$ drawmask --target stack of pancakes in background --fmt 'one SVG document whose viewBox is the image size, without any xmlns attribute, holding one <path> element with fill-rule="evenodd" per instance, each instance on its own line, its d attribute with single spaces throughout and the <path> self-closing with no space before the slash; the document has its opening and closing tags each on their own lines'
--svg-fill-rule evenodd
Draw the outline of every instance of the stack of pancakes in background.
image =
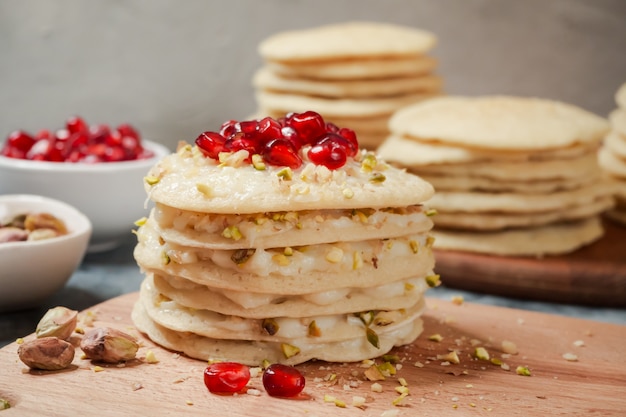
<svg viewBox="0 0 626 417">
<path fill-rule="evenodd" d="M 468 251 L 507 256 L 537 256 L 570 252 L 601 237 L 603 233 L 600 214 L 613 206 L 614 185 L 603 179 L 597 160 L 597 153 L 601 140 L 608 130 L 608 123 L 605 119 L 568 104 L 535 98 L 492 96 L 470 98 L 449 96 L 434 99 L 399 110 L 390 121 L 392 135 L 378 150 L 381 157 L 409 169 L 431 183 L 437 192 L 428 204 L 438 211 L 435 220 L 436 249 Z"/>
<path fill-rule="evenodd" d="M 262 171 L 247 163 L 220 162 L 204 156 L 196 146 L 185 145 L 153 167 L 147 178 L 146 189 L 155 206 L 146 222 L 137 230 L 138 242 L 133 255 L 146 275 L 133 314 L 134 323 L 156 343 L 199 359 L 229 360 L 257 366 L 263 361 L 297 364 L 313 358 L 330 361 L 357 361 L 382 355 L 395 346 L 412 343 L 422 331 L 423 294 L 431 280 L 435 280 L 431 230 L 433 223 L 423 203 L 433 195 L 432 186 L 418 177 L 388 165 L 370 153 L 362 152 L 335 171 L 308 162 L 285 178 L 285 168 L 268 166 Z"/>
<path fill-rule="evenodd" d="M 348 126 L 356 132 L 362 147 L 374 149 L 388 136 L 388 119 L 398 109 L 441 93 L 442 79 L 433 73 L 438 62 L 427 54 L 437 42 L 435 36 L 426 31 L 383 23 L 353 22 L 279 33 L 268 38 L 259 45 L 259 51 L 266 64 L 254 75 L 253 84 L 257 92 L 258 116 L 280 117 L 289 112 L 301 112 L 312 110 L 322 114 L 326 120 L 341 126 Z"/>
<path fill-rule="evenodd" d="M 620 87 L 616 93 L 615 98 L 618 108 L 611 113 L 609 117 L 611 130 L 605 139 L 603 145 L 598 154 L 600 166 L 610 178 L 614 180 L 616 184 L 616 205 L 614 209 L 610 210 L 606 213 L 609 218 L 622 224 L 626 224 L 626 83 Z"/>
</svg>

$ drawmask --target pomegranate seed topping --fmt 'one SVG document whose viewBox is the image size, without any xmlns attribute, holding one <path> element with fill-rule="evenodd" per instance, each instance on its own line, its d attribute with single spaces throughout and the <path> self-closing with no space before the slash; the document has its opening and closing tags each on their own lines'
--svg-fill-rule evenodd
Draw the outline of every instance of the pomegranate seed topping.
<svg viewBox="0 0 626 417">
<path fill-rule="evenodd" d="M 66 122 L 66 126 L 67 130 L 71 133 L 74 133 L 88 131 L 88 126 L 85 121 L 81 118 L 77 116 L 71 116 Z"/>
<path fill-rule="evenodd" d="M 127 124 L 121 124 L 116 129 L 122 137 L 130 137 L 136 140 L 137 141 L 139 141 L 140 137 L 138 133 L 131 125 Z"/>
<path fill-rule="evenodd" d="M 232 394 L 239 392 L 244 389 L 250 379 L 250 372 L 248 366 L 233 362 L 222 362 L 212 364 L 207 367 L 204 372 L 204 382 L 209 391 L 213 393 Z"/>
<path fill-rule="evenodd" d="M 311 144 L 315 143 L 318 139 L 326 133 L 326 127 L 323 119 L 321 115 L 312 111 L 306 111 L 308 112 L 294 114 L 287 118 L 287 124 L 294 129 L 298 133 L 299 137 L 304 143 Z"/>
<path fill-rule="evenodd" d="M 250 154 L 249 163 L 253 154 L 260 154 L 266 164 L 277 166 L 285 166 L 294 169 L 298 168 L 302 165 L 301 148 L 306 145 L 311 145 L 308 156 L 313 163 L 325 165 L 331 169 L 337 169 L 345 165 L 347 158 L 356 156 L 359 148 L 356 134 L 351 129 L 341 128 L 332 123 L 326 123 L 321 115 L 313 111 L 308 111 L 303 113 L 290 113 L 283 117 L 276 119 L 268 117 L 258 120 L 239 121 L 230 120 L 222 124 L 219 132 L 204 132 L 197 138 L 195 143 L 207 157 L 218 160 L 220 152 L 234 152 L 245 148 Z"/>
<path fill-rule="evenodd" d="M 345 139 L 335 134 L 330 133 L 322 140 L 309 149 L 308 155 L 309 159 L 314 163 L 319 165 L 323 165 L 332 170 L 338 169 L 344 165 L 347 159 L 348 153 L 351 152 L 351 144 Z"/>
<path fill-rule="evenodd" d="M 271 364 L 265 371 L 262 378 L 263 384 L 265 389 L 270 396 L 279 397 L 293 397 L 301 393 L 305 386 L 305 378 L 295 367 L 279 364 Z"/>
<path fill-rule="evenodd" d="M 52 138 L 51 137 L 51 133 L 50 131 L 46 129 L 41 129 L 43 130 L 38 131 L 36 135 L 35 136 L 35 140 L 48 139 Z"/>
<path fill-rule="evenodd" d="M 219 153 L 227 151 L 227 148 L 225 146 L 226 139 L 218 133 L 214 132 L 204 132 L 196 139 L 195 143 L 202 152 L 209 157 L 214 159 L 218 159 Z"/>
<path fill-rule="evenodd" d="M 295 169 L 301 166 L 302 161 L 293 145 L 290 141 L 283 139 L 273 139 L 266 144 L 263 150 L 262 157 L 263 155 L 264 160 L 270 164 L 278 166 L 284 166 Z"/>
<path fill-rule="evenodd" d="M 21 151 L 26 152 L 34 145 L 35 139 L 23 131 L 19 130 L 10 134 L 7 141 L 7 146 Z"/>
</svg>

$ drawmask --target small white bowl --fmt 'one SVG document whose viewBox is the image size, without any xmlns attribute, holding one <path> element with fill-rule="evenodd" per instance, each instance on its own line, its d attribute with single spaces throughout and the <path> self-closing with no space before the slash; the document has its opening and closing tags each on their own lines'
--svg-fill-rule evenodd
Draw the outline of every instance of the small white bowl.
<svg viewBox="0 0 626 417">
<path fill-rule="evenodd" d="M 11 311 L 35 307 L 65 285 L 84 257 L 92 230 L 91 223 L 87 217 L 75 208 L 63 202 L 41 196 L 21 194 L 23 195 L 0 195 L 0 219 L 4 221 L 19 214 L 32 213 L 49 213 L 63 221 L 68 229 L 68 234 L 43 240 L 0 243 L 0 312 Z"/>
<path fill-rule="evenodd" d="M 135 221 L 148 214 L 145 204 L 147 198 L 143 185 L 143 179 L 153 165 L 170 152 L 166 147 L 154 142 L 142 140 L 143 147 L 154 153 L 152 158 L 130 161 L 94 163 L 47 162 L 17 159 L 0 156 L 0 194 L 33 194 L 53 198 L 67 203 L 75 207 L 89 218 L 93 226 L 93 231 L 88 251 L 95 252 L 113 249 L 122 243 L 129 237 Z"/>
</svg>

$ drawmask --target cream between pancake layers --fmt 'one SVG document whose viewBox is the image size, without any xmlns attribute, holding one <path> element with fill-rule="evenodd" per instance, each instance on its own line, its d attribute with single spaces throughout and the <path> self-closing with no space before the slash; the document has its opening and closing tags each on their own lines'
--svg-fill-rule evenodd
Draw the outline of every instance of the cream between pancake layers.
<svg viewBox="0 0 626 417">
<path fill-rule="evenodd" d="M 606 213 L 607 217 L 619 223 L 626 225 L 626 82 L 617 91 L 615 95 L 615 101 L 618 107 L 610 113 L 609 118 L 611 129 L 605 138 L 602 146 L 598 154 L 599 163 L 605 174 L 610 179 L 616 182 L 616 206 Z"/>
<path fill-rule="evenodd" d="M 441 250 L 458 250 L 508 256 L 537 256 L 568 253 L 599 239 L 603 233 L 601 214 L 613 206 L 614 183 L 603 178 L 596 156 L 599 145 L 608 128 L 607 120 L 572 105 L 543 99 L 502 96 L 468 97 L 451 96 L 434 99 L 399 110 L 390 121 L 391 135 L 378 150 L 383 158 L 418 174 L 433 185 L 437 192 L 428 204 L 439 213 L 434 217 L 437 248 Z"/>
<path fill-rule="evenodd" d="M 137 230 L 138 242 L 133 255 L 146 275 L 132 316 L 137 327 L 159 345 L 201 360 L 229 360 L 257 366 L 263 361 L 297 364 L 314 358 L 333 362 L 356 361 L 380 356 L 396 346 L 412 343 L 422 331 L 423 293 L 439 277 L 434 274 L 430 211 L 422 204 L 433 196 L 433 188 L 422 179 L 385 163 L 373 154 L 362 150 L 336 171 L 309 162 L 302 150 L 303 165 L 294 170 L 268 165 L 261 170 L 245 161 L 240 152 L 216 161 L 203 155 L 196 146 L 181 145 L 176 153 L 169 155 L 152 168 L 146 180 L 146 190 L 155 206 L 146 222 Z"/>
<path fill-rule="evenodd" d="M 253 84 L 257 92 L 258 115 L 278 117 L 288 112 L 317 111 L 329 121 L 341 126 L 349 126 L 358 133 L 361 145 L 366 148 L 374 149 L 388 136 L 388 121 L 393 112 L 405 106 L 441 94 L 443 80 L 434 73 L 438 62 L 428 54 L 436 42 L 436 37 L 430 32 L 413 28 L 389 24 L 366 22 L 349 22 L 302 30 L 282 32 L 265 39 L 259 46 L 259 51 L 266 64 L 254 75 Z"/>
</svg>

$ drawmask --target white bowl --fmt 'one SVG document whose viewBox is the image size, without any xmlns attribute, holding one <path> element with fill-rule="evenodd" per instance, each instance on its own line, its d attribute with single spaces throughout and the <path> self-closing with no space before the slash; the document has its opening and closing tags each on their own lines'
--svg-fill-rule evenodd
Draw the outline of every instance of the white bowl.
<svg viewBox="0 0 626 417">
<path fill-rule="evenodd" d="M 89 218 L 93 226 L 93 231 L 88 251 L 95 252 L 112 249 L 116 247 L 129 237 L 135 221 L 148 214 L 145 204 L 147 198 L 143 185 L 143 179 L 151 167 L 159 160 L 170 152 L 166 147 L 154 142 L 142 140 L 143 147 L 155 153 L 152 158 L 130 161 L 97 163 L 93 164 L 85 163 L 53 162 L 25 160 L 0 156 L 0 194 L 34 194 L 53 198 L 67 203 L 75 207 Z"/>
<path fill-rule="evenodd" d="M 61 236 L 41 240 L 0 243 L 0 312 L 34 307 L 63 287 L 76 269 L 84 257 L 92 230 L 91 223 L 87 217 L 75 208 L 63 202 L 40 196 L 24 195 L 0 195 L 0 220 L 4 221 L 19 214 L 32 213 L 49 213 L 63 221 L 69 232 Z"/>
</svg>

